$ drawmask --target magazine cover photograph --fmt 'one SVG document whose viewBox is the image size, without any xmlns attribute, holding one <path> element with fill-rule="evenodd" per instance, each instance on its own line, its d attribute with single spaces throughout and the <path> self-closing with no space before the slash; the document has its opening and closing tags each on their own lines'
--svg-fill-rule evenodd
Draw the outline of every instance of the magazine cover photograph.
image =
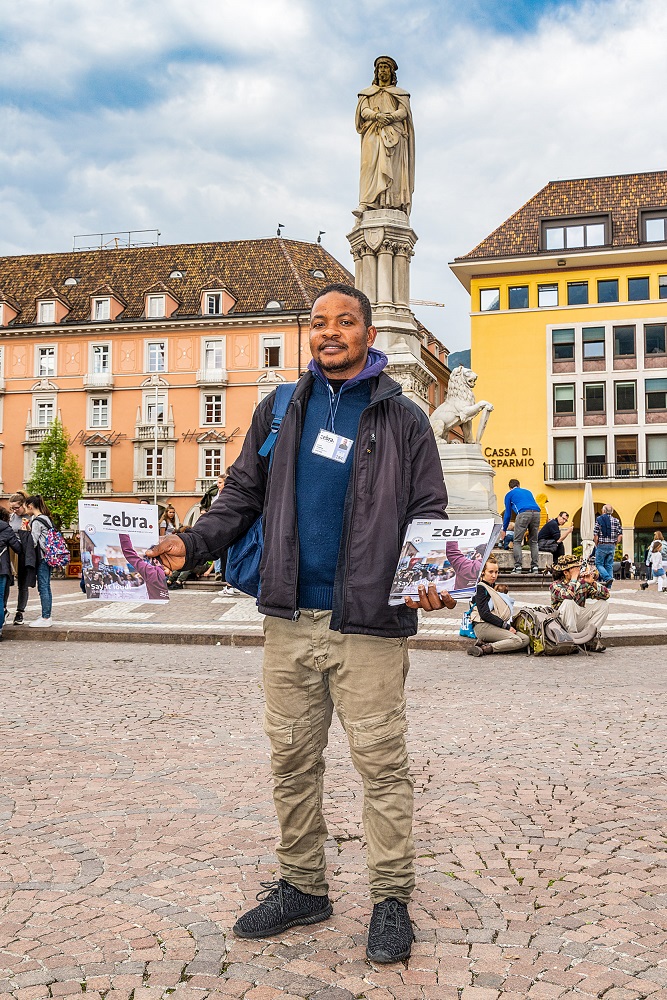
<svg viewBox="0 0 667 1000">
<path fill-rule="evenodd" d="M 157 603 L 167 602 L 169 598 L 166 575 L 161 565 L 145 558 L 145 551 L 159 541 L 158 509 L 155 505 L 85 500 L 79 502 L 80 541 L 83 579 L 87 598 L 108 601 L 127 601 Z"/>
<path fill-rule="evenodd" d="M 492 520 L 436 520 L 420 519 L 412 522 L 408 528 L 390 593 L 389 605 L 402 604 L 407 596 L 418 600 L 418 587 L 434 584 L 439 594 L 448 590 L 454 599 L 473 597 L 484 564 L 495 545 L 502 528 Z"/>
</svg>

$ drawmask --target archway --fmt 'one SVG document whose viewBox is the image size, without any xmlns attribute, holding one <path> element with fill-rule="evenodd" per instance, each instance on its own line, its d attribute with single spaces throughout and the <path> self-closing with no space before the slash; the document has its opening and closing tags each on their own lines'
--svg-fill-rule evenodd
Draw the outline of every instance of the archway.
<svg viewBox="0 0 667 1000">
<path fill-rule="evenodd" d="M 653 541 L 654 533 L 660 530 L 667 538 L 667 502 L 657 499 L 644 505 L 636 514 L 634 524 L 635 554 L 634 552 L 635 561 L 640 565 L 644 564 L 647 546 Z"/>
<path fill-rule="evenodd" d="M 193 526 L 196 522 L 201 513 L 199 501 L 187 511 L 187 512 L 183 520 L 183 525 L 187 527 Z"/>
</svg>

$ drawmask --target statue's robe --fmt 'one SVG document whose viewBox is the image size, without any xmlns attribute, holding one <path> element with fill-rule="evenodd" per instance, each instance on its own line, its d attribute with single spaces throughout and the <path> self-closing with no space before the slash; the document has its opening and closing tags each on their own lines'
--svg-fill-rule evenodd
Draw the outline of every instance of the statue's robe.
<svg viewBox="0 0 667 1000">
<path fill-rule="evenodd" d="M 396 86 L 381 87 L 373 85 L 359 93 L 355 124 L 361 138 L 360 209 L 389 207 L 402 210 L 409 214 L 414 186 L 414 132 L 409 99 L 409 93 Z M 371 118 L 378 111 L 396 114 L 396 120 L 392 125 L 382 126 Z"/>
</svg>

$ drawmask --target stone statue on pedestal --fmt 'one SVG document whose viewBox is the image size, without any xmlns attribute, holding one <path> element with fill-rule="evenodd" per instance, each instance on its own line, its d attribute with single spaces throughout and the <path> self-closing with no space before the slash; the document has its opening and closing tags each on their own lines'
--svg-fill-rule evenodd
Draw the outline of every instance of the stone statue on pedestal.
<svg viewBox="0 0 667 1000">
<path fill-rule="evenodd" d="M 464 443 L 469 444 L 480 442 L 490 414 L 493 410 L 493 405 L 486 400 L 476 402 L 473 390 L 478 376 L 473 370 L 460 365 L 451 372 L 446 399 L 430 416 L 430 422 L 437 440 L 447 441 L 448 432 L 457 426 L 461 425 Z M 478 413 L 482 413 L 476 436 L 473 436 L 472 420 Z"/>
<path fill-rule="evenodd" d="M 375 72 L 373 85 L 360 92 L 355 119 L 356 128 L 361 138 L 360 204 L 353 214 L 360 218 L 367 209 L 399 209 L 409 216 L 414 188 L 414 135 L 409 94 L 397 86 L 397 63 L 389 56 L 380 56 L 374 61 Z"/>
</svg>

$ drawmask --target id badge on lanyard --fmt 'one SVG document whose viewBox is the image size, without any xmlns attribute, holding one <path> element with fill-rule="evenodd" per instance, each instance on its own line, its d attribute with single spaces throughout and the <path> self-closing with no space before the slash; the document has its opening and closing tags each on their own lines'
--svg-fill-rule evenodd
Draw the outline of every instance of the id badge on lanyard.
<svg viewBox="0 0 667 1000">
<path fill-rule="evenodd" d="M 347 460 L 353 445 L 353 439 L 347 438 L 325 429 L 320 430 L 312 449 L 313 454 L 344 464 Z"/>
</svg>

